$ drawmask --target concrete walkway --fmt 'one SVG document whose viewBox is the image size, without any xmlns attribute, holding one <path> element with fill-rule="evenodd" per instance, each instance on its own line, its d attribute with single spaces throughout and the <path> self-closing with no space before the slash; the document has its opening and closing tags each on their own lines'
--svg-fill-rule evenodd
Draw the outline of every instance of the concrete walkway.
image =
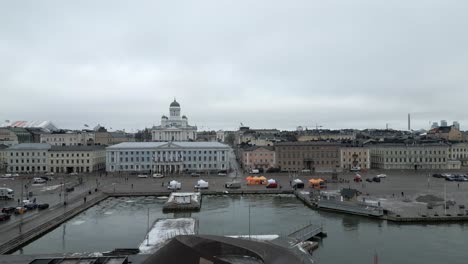
<svg viewBox="0 0 468 264">
<path fill-rule="evenodd" d="M 84 194 L 76 196 L 68 201 L 67 205 L 59 204 L 48 209 L 39 212 L 33 215 L 25 215 L 17 221 L 8 222 L 0 226 L 0 254 L 4 254 L 21 245 L 26 241 L 37 237 L 51 230 L 64 221 L 85 210 L 100 201 L 107 197 L 101 192 L 95 192 L 90 195 L 86 193 L 87 203 L 84 202 Z"/>
</svg>

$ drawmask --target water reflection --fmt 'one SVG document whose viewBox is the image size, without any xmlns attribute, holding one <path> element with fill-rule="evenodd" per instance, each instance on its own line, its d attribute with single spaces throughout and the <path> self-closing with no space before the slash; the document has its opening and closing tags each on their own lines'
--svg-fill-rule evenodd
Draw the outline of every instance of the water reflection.
<svg viewBox="0 0 468 264">
<path fill-rule="evenodd" d="M 344 228 L 345 231 L 355 231 L 359 230 L 359 219 L 354 216 L 350 216 L 344 215 L 342 219 L 342 224 Z"/>
</svg>

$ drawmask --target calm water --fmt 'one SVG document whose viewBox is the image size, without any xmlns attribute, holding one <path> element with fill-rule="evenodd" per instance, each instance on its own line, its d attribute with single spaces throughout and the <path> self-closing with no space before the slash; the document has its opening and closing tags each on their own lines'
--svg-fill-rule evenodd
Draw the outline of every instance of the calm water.
<svg viewBox="0 0 468 264">
<path fill-rule="evenodd" d="M 468 225 L 458 224 L 436 225 L 400 225 L 358 217 L 312 211 L 294 197 L 281 196 L 236 196 L 216 197 L 204 196 L 201 212 L 189 214 L 162 214 L 163 201 L 150 197 L 108 199 L 77 216 L 41 238 L 26 246 L 16 254 L 80 252 L 95 252 L 111 250 L 115 248 L 137 247 L 145 237 L 147 224 L 147 210 L 150 209 L 150 223 L 159 218 L 192 216 L 199 219 L 199 233 L 223 235 L 238 234 L 248 234 L 248 217 L 250 204 L 251 234 L 288 234 L 296 228 L 310 222 L 323 225 L 328 235 L 314 254 L 314 258 L 320 263 L 341 263 L 345 262 L 360 263 L 372 263 L 375 251 L 379 256 L 379 263 L 468 263 L 468 252 L 464 249 L 468 242 Z"/>
</svg>

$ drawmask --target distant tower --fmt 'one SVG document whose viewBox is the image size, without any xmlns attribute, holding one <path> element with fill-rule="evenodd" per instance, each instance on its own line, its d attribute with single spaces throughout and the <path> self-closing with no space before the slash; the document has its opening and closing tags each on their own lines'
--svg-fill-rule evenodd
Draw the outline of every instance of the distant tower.
<svg viewBox="0 0 468 264">
<path fill-rule="evenodd" d="M 447 125 L 447 121 L 445 120 L 441 120 L 440 123 L 441 128 L 442 127 L 446 127 Z"/>
<path fill-rule="evenodd" d="M 439 127 L 438 122 L 433 122 L 431 126 L 431 129 Z"/>
<path fill-rule="evenodd" d="M 460 130 L 460 125 L 458 121 L 453 121 L 453 127 L 458 128 L 456 129 Z"/>
<path fill-rule="evenodd" d="M 408 131 L 411 131 L 411 120 L 410 113 L 408 113 Z"/>
</svg>

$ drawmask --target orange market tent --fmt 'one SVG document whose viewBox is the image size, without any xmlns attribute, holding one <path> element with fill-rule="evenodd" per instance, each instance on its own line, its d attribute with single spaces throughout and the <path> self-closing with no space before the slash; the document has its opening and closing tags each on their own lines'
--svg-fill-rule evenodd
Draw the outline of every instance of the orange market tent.
<svg viewBox="0 0 468 264">
<path fill-rule="evenodd" d="M 319 178 L 320 179 L 310 179 L 309 182 L 309 186 L 313 188 L 320 188 L 320 186 L 324 184 L 324 180 Z"/>
<path fill-rule="evenodd" d="M 256 177 L 258 176 L 252 177 L 250 177 L 250 176 L 246 178 L 248 186 L 249 185 L 253 185 L 262 184 L 262 182 L 261 177 Z"/>
</svg>

